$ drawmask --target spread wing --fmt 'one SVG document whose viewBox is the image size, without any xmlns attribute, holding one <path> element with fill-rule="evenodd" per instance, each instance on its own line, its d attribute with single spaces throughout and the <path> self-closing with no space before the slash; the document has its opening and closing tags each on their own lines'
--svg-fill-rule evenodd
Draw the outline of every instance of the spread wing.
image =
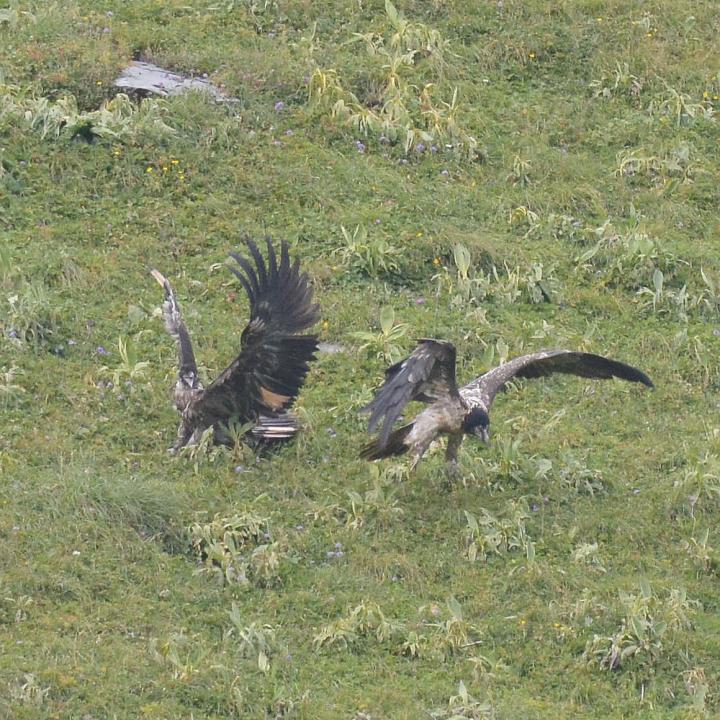
<svg viewBox="0 0 720 720">
<path fill-rule="evenodd" d="M 175 340 L 178 353 L 178 369 L 180 382 L 189 388 L 199 388 L 198 371 L 190 337 L 181 312 L 180 306 L 169 282 L 159 271 L 152 269 L 151 274 L 163 288 L 165 296 L 163 304 L 163 313 L 166 329 Z"/>
<path fill-rule="evenodd" d="M 615 377 L 632 382 L 639 382 L 649 387 L 653 387 L 653 383 L 647 375 L 635 367 L 595 354 L 562 350 L 545 350 L 518 357 L 491 370 L 460 389 L 460 394 L 469 403 L 482 406 L 488 411 L 497 393 L 504 389 L 508 382 L 517 377 L 524 378 L 536 378 L 558 373 L 571 374 L 592 379 L 609 379 Z"/>
<path fill-rule="evenodd" d="M 373 432 L 380 420 L 384 418 L 379 440 L 382 447 L 386 444 L 393 425 L 407 403 L 413 400 L 432 402 L 437 399 L 450 396 L 458 397 L 455 372 L 456 352 L 454 345 L 448 342 L 429 339 L 421 339 L 416 347 L 408 357 L 385 370 L 385 381 L 371 403 L 361 410 L 370 413 L 369 432 Z"/>
<path fill-rule="evenodd" d="M 231 253 L 239 268 L 231 268 L 246 291 L 250 304 L 250 319 L 241 336 L 241 349 L 237 357 L 205 390 L 193 403 L 188 412 L 208 423 L 226 422 L 232 418 L 245 422 L 256 419 L 262 414 L 273 414 L 287 408 L 297 397 L 317 348 L 317 336 L 297 334 L 318 322 L 319 307 L 312 303 L 312 290 L 306 274 L 299 273 L 299 260 L 290 265 L 287 243 L 282 242 L 279 264 L 271 241 L 267 239 L 267 263 L 263 258 L 256 244 L 248 238 L 247 244 L 253 260 Z"/>
</svg>

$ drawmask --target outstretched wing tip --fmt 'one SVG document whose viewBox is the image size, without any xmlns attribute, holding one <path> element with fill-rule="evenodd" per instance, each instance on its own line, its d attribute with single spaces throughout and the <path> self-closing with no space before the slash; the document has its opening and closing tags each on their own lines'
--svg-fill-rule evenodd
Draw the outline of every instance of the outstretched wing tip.
<svg viewBox="0 0 720 720">
<path fill-rule="evenodd" d="M 479 398 L 488 408 L 498 392 L 504 389 L 508 382 L 517 377 L 531 379 L 558 373 L 569 374 L 592 379 L 610 379 L 615 378 L 629 382 L 640 383 L 651 389 L 655 387 L 648 375 L 638 368 L 623 362 L 598 354 L 579 351 L 556 349 L 546 349 L 515 358 L 492 369 L 472 381 L 463 387 L 464 397 Z"/>
<path fill-rule="evenodd" d="M 164 275 L 154 268 L 150 268 L 150 273 L 155 280 L 162 286 L 164 287 L 168 281 L 167 280 Z"/>
<path fill-rule="evenodd" d="M 208 412 L 237 415 L 250 420 L 260 413 L 278 413 L 290 407 L 300 392 L 318 349 L 318 335 L 301 333 L 316 323 L 320 313 L 319 305 L 311 303 L 312 289 L 306 274 L 298 272 L 299 260 L 291 268 L 287 243 L 281 240 L 279 264 L 276 244 L 268 237 L 264 238 L 267 248 L 265 254 L 251 237 L 245 235 L 242 239 L 248 252 L 230 251 L 229 255 L 237 264 L 229 267 L 244 289 L 249 300 L 250 318 L 241 335 L 241 349 L 235 359 L 204 392 L 204 404 Z"/>
</svg>

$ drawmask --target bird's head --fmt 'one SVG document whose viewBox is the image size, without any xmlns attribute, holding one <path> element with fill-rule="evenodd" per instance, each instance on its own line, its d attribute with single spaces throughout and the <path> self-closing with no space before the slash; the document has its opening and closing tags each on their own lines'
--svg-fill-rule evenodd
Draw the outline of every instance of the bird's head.
<svg viewBox="0 0 720 720">
<path fill-rule="evenodd" d="M 486 411 L 480 408 L 474 407 L 465 417 L 463 423 L 463 430 L 466 434 L 473 435 L 481 439 L 483 442 L 488 443 L 490 438 L 489 429 L 489 417 Z"/>
</svg>

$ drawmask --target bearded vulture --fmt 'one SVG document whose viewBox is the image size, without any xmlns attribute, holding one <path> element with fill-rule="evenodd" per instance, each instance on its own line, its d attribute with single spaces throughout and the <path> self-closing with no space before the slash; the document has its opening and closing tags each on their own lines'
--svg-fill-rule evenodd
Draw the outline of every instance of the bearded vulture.
<svg viewBox="0 0 720 720">
<path fill-rule="evenodd" d="M 163 314 L 166 328 L 177 344 L 179 373 L 174 388 L 174 403 L 181 417 L 177 438 L 171 452 L 197 443 L 208 428 L 213 428 L 214 441 L 223 445 L 231 442 L 226 429 L 231 424 L 253 423 L 250 435 L 259 441 L 291 438 L 297 431 L 296 417 L 287 411 L 299 393 L 318 347 L 317 334 L 298 334 L 316 324 L 319 316 L 319 306 L 312 303 L 312 290 L 307 275 L 299 272 L 299 259 L 291 265 L 286 241 L 281 243 L 279 263 L 271 241 L 267 239 L 267 262 L 254 241 L 247 238 L 246 243 L 254 262 L 238 254 L 229 253 L 240 268 L 230 267 L 231 271 L 239 280 L 249 299 L 250 318 L 240 337 L 240 352 L 231 364 L 205 388 L 200 380 L 191 341 L 176 297 L 167 279 L 157 269 L 150 272 L 164 289 Z"/>
<path fill-rule="evenodd" d="M 446 459 L 454 468 L 457 463 L 457 453 L 465 435 L 475 436 L 487 443 L 489 439 L 489 412 L 495 396 L 514 378 L 536 378 L 556 373 L 563 373 L 598 379 L 618 378 L 652 387 L 653 383 L 645 373 L 629 365 L 595 354 L 563 350 L 544 350 L 518 357 L 491 370 L 459 388 L 456 383 L 456 349 L 451 342 L 422 338 L 409 357 L 388 368 L 385 373 L 385 381 L 370 404 L 362 410 L 370 413 L 369 431 L 373 432 L 382 419 L 383 423 L 378 436 L 362 448 L 360 457 L 373 460 L 410 452 L 412 472 L 434 439 L 442 435 L 448 435 Z M 400 416 L 406 404 L 413 400 L 429 403 L 428 407 L 420 412 L 412 422 L 393 431 L 392 426 Z"/>
</svg>

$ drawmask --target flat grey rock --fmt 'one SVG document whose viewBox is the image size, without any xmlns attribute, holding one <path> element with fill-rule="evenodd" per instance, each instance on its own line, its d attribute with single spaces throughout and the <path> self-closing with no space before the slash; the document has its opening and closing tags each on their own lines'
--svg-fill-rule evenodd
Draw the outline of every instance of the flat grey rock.
<svg viewBox="0 0 720 720">
<path fill-rule="evenodd" d="M 205 92 L 212 96 L 217 102 L 227 102 L 236 100 L 226 96 L 223 92 L 207 79 L 186 77 L 164 69 L 151 63 L 137 61 L 133 61 L 115 81 L 115 86 L 124 90 L 137 91 L 165 96 L 177 95 L 192 90 Z"/>
</svg>

